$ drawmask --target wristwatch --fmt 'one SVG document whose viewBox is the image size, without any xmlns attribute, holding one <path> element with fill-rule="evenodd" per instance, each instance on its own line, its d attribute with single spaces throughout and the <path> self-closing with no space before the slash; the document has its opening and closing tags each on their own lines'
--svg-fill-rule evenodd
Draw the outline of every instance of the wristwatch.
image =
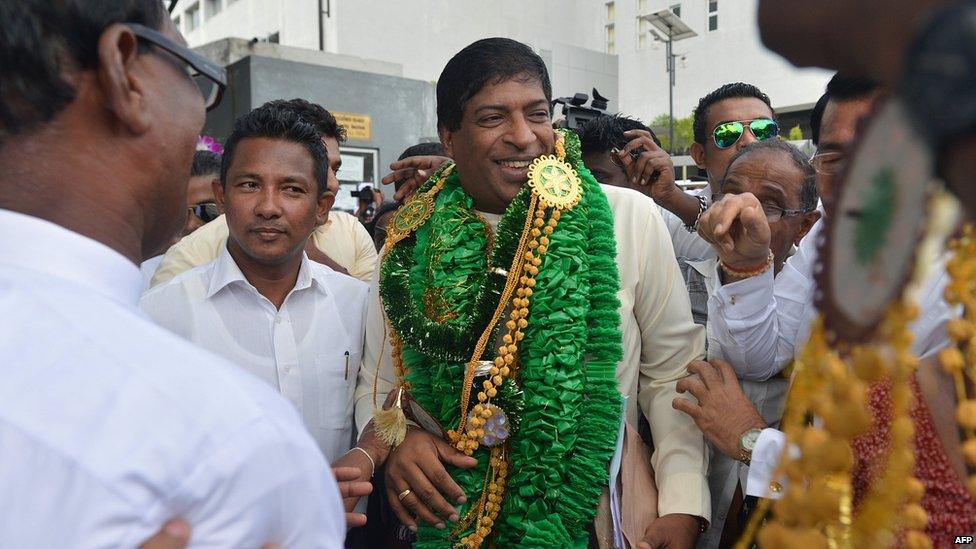
<svg viewBox="0 0 976 549">
<path fill-rule="evenodd" d="M 739 460 L 747 465 L 749 465 L 751 461 L 752 453 L 754 449 L 762 430 L 758 428 L 753 428 L 744 432 L 739 439 Z"/>
<path fill-rule="evenodd" d="M 696 217 L 695 221 L 691 224 L 685 224 L 684 227 L 689 233 L 696 233 L 698 229 L 699 222 L 701 218 L 704 213 L 708 208 L 708 204 L 705 197 L 701 195 L 693 197 L 696 198 L 699 204 L 699 210 Z"/>
<path fill-rule="evenodd" d="M 915 128 L 931 145 L 937 160 L 937 173 L 941 174 L 941 157 L 948 145 L 959 138 L 976 133 L 976 2 L 966 2 L 941 11 L 927 21 L 907 53 L 905 68 L 896 90 L 904 101 Z"/>
</svg>

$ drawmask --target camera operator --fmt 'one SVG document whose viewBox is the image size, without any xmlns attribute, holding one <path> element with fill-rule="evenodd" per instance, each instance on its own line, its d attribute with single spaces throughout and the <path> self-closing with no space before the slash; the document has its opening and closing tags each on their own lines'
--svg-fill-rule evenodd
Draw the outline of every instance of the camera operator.
<svg viewBox="0 0 976 549">
<path fill-rule="evenodd" d="M 368 183 L 365 182 L 360 184 L 356 191 L 351 192 L 352 196 L 358 199 L 358 206 L 355 215 L 363 225 L 367 225 L 372 222 L 376 212 L 382 202 L 382 194 Z"/>
</svg>

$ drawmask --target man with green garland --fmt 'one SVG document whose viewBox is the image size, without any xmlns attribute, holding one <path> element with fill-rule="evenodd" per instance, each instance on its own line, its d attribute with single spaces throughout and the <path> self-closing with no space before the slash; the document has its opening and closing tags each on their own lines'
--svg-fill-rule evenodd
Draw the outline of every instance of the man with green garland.
<svg viewBox="0 0 976 549">
<path fill-rule="evenodd" d="M 551 85 L 544 63 L 528 46 L 496 37 L 475 42 L 449 61 L 437 82 L 438 124 L 442 144 L 454 162 L 439 167 L 390 223 L 382 266 L 373 283 L 356 416 L 360 430 L 375 429 L 394 449 L 372 459 L 385 466 L 387 493 L 397 516 L 418 535 L 417 547 L 586 547 L 623 413 L 635 425 L 639 406 L 650 420 L 655 447 L 652 463 L 659 492 L 657 512 L 638 547 L 691 547 L 710 512 L 706 480 L 707 460 L 703 437 L 690 419 L 672 408 L 677 380 L 687 375 L 687 365 L 703 356 L 704 332 L 695 325 L 666 227 L 654 202 L 633 190 L 599 185 L 582 163 L 578 139 L 572 134 L 552 130 L 550 114 Z"/>
</svg>

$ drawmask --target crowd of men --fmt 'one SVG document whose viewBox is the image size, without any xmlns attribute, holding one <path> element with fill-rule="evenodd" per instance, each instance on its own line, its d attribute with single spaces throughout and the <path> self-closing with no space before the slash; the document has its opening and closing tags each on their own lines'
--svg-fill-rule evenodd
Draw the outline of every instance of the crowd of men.
<svg viewBox="0 0 976 549">
<path fill-rule="evenodd" d="M 240 547 L 409 547 L 423 525 L 452 529 L 468 496 L 451 475 L 479 461 L 430 431 L 410 425 L 402 441 L 391 446 L 373 416 L 402 381 L 379 284 L 391 222 L 440 169 L 452 162 L 473 210 L 492 232 L 525 183 L 529 160 L 555 151 L 549 77 L 540 58 L 525 45 L 502 38 L 480 40 L 456 54 L 437 83 L 439 142 L 407 147 L 382 182 L 395 185 L 392 201 L 370 186 L 359 187 L 356 215 L 334 210 L 345 130 L 325 106 L 296 97 L 270 101 L 238 118 L 220 153 L 196 149 L 197 136 L 226 83 L 208 61 L 189 49 L 158 0 L 29 2 L 0 10 L 11 31 L 0 38 L 0 58 L 10 62 L 0 82 L 0 307 L 7 319 L 0 341 L 4 380 L 0 385 L 0 500 L 5 501 L 0 537 L 2 547 L 201 546 Z M 789 487 L 775 473 L 786 442 L 778 426 L 790 386 L 789 365 L 804 346 L 814 317 L 818 235 L 833 214 L 856 130 L 892 89 L 885 77 L 835 75 L 817 103 L 810 121 L 817 152 L 810 158 L 781 137 L 770 97 L 748 82 L 728 83 L 701 97 L 694 112 L 692 155 L 708 184 L 688 193 L 676 183 L 673 162 L 651 129 L 633 115 L 602 115 L 576 129 L 584 168 L 600 183 L 613 217 L 622 353 L 616 368 L 617 388 L 624 398 L 622 421 L 639 430 L 653 453 L 645 467 L 655 481 L 656 501 L 623 501 L 648 515 L 633 547 L 727 548 L 739 538 L 758 498 L 777 498 Z M 940 458 L 956 475 L 917 467 L 920 481 L 951 486 L 923 500 L 933 541 L 973 531 L 976 503 L 964 486 L 966 469 L 954 427 L 934 422 Z M 942 297 L 948 276 L 940 262 L 923 283 L 912 351 L 923 360 L 920 378 L 939 375 L 933 357 L 949 344 L 945 324 L 958 313 Z M 584 537 L 598 546 L 616 547 L 605 500 Z M 954 396 L 922 387 L 919 399 L 936 418 L 951 414 Z"/>
</svg>

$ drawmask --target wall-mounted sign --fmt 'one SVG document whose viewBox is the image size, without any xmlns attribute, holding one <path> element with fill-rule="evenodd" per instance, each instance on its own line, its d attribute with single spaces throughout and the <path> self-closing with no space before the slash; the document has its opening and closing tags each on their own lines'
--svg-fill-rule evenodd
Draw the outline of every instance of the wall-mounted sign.
<svg viewBox="0 0 976 549">
<path fill-rule="evenodd" d="M 346 130 L 348 139 L 357 140 L 371 140 L 371 118 L 369 115 L 356 113 L 332 112 L 337 120 Z"/>
</svg>

